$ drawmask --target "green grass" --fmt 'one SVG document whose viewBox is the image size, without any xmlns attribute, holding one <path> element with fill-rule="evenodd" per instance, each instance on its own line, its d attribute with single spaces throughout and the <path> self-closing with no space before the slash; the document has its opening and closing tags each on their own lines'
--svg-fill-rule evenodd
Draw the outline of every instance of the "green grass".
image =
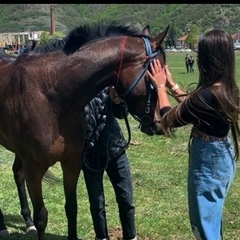
<svg viewBox="0 0 240 240">
<path fill-rule="evenodd" d="M 132 134 L 132 141 L 136 141 L 141 142 L 141 145 L 130 145 L 127 153 L 129 158 L 132 174 L 134 190 L 134 201 L 136 209 L 136 224 L 139 240 L 193 240 L 189 224 L 188 215 L 186 184 L 188 159 L 187 146 L 190 129 L 190 126 L 179 128 L 176 133 L 176 137 L 168 138 L 161 136 L 147 136 L 140 132 L 136 121 L 129 117 Z M 1 160 L 0 158 L 1 175 L 0 196 L 0 205 L 5 215 L 5 220 L 11 235 L 8 239 L 12 240 L 21 239 L 36 239 L 36 236 L 32 237 L 26 237 L 23 231 L 24 223 L 20 214 L 20 210 L 16 188 L 11 170 L 14 156 L 12 153 L 0 147 Z M 48 240 L 61 240 L 66 239 L 67 225 L 64 208 L 64 197 L 62 183 L 50 185 L 43 181 L 43 192 L 45 204 L 49 212 L 46 232 Z M 240 174 L 238 169 L 232 186 L 227 197 L 224 210 L 223 223 L 225 240 L 240 240 L 240 203 L 239 199 L 240 193 Z M 81 173 L 78 186 L 78 236 L 88 240 L 95 238 L 90 217 L 88 199 L 84 182 Z M 186 74 L 184 62 L 185 53 L 167 53 L 167 61 L 175 81 L 180 82 L 185 86 L 192 82 L 197 82 L 198 76 L 197 67 L 195 63 L 195 73 Z M 118 209 L 115 200 L 115 194 L 106 175 L 104 181 L 107 208 L 107 215 L 109 232 L 120 232 L 120 224 L 118 216 Z M 58 177 L 63 178 L 58 163 L 50 169 Z M 124 133 L 127 139 L 126 128 L 124 122 L 120 121 Z M 240 52 L 236 56 L 237 61 L 236 66 L 240 65 Z M 240 70 L 237 68 L 237 77 L 239 82 L 240 74 Z M 195 59 L 195 53 L 193 55 Z"/>
</svg>

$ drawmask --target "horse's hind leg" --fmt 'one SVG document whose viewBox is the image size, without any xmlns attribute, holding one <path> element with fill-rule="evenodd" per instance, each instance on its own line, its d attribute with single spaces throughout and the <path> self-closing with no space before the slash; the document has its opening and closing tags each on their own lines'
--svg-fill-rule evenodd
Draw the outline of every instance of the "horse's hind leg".
<svg viewBox="0 0 240 240">
<path fill-rule="evenodd" d="M 77 184 L 80 172 L 81 167 L 80 166 L 80 161 L 78 158 L 75 162 L 75 160 L 67 162 L 61 163 L 61 165 L 63 172 L 64 190 L 66 202 L 65 205 L 65 210 L 68 221 L 68 240 L 77 240 L 77 199 L 76 194 Z"/>
<path fill-rule="evenodd" d="M 33 221 L 31 217 L 31 211 L 30 211 L 27 199 L 25 184 L 25 180 L 22 167 L 22 164 L 18 156 L 15 156 L 15 159 L 12 170 L 13 170 L 14 177 L 18 192 L 19 199 L 21 208 L 21 214 L 23 217 L 25 221 L 26 225 L 26 233 L 28 234 L 32 234 L 37 232 L 37 231 L 34 225 Z"/>
<path fill-rule="evenodd" d="M 2 212 L 0 208 L 0 239 L 1 237 L 5 237 L 9 236 L 9 233 L 4 222 L 4 217 Z"/>
</svg>

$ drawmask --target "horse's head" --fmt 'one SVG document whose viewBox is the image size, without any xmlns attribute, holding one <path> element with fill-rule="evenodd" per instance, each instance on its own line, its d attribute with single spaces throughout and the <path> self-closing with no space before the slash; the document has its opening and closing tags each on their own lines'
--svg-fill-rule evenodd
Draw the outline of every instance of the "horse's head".
<svg viewBox="0 0 240 240">
<path fill-rule="evenodd" d="M 162 47 L 163 42 L 169 27 L 154 37 L 150 37 L 149 25 L 139 31 L 132 27 L 119 25 L 111 24 L 97 24 L 80 26 L 72 30 L 66 39 L 63 50 L 68 56 L 75 53 L 81 55 L 84 51 L 84 60 L 88 58 L 94 69 L 89 69 L 93 75 L 91 79 L 96 81 L 91 81 L 90 87 L 93 95 L 107 85 L 114 85 L 118 93 L 123 99 L 127 103 L 130 114 L 141 124 L 141 131 L 149 135 L 155 134 L 162 134 L 158 124 L 160 116 L 157 106 L 157 96 L 155 90 L 146 76 L 146 72 L 149 67 L 150 63 L 154 58 L 158 58 L 162 64 L 165 64 L 165 54 Z M 94 57 L 97 61 L 91 62 Z"/>
<path fill-rule="evenodd" d="M 147 26 L 144 30 L 145 36 L 136 39 L 134 44 L 131 37 L 131 39 L 127 37 L 123 39 L 122 50 L 122 54 L 128 54 L 128 51 L 136 51 L 137 53 L 136 58 L 132 60 L 132 64 L 122 62 L 119 67 L 117 81 L 116 85 L 116 89 L 121 97 L 126 101 L 130 113 L 136 120 L 140 122 L 140 127 L 141 131 L 149 135 L 158 134 L 163 134 L 159 121 L 160 119 L 159 107 L 157 105 L 157 95 L 151 83 L 146 74 L 146 71 L 149 69 L 150 63 L 154 58 L 158 58 L 163 65 L 166 61 L 164 50 L 163 52 L 162 44 L 167 33 L 169 28 L 169 25 L 164 31 L 160 32 L 157 36 L 153 37 L 149 37 L 149 29 Z"/>
</svg>

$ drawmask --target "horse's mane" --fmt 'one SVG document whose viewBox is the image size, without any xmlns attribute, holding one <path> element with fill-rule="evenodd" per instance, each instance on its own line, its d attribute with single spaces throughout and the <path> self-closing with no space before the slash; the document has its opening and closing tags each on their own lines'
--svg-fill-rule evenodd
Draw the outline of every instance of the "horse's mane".
<svg viewBox="0 0 240 240">
<path fill-rule="evenodd" d="M 9 54 L 3 53 L 5 54 L 1 54 L 0 57 L 0 62 L 11 62 L 17 59 L 17 56 Z"/>
<path fill-rule="evenodd" d="M 43 45 L 38 45 L 30 52 L 34 53 L 38 53 L 42 54 L 45 53 L 58 51 L 62 51 L 66 41 L 66 37 L 62 39 L 53 39 L 51 40 L 47 43 Z"/>
<path fill-rule="evenodd" d="M 32 47 L 30 51 L 32 54 L 36 53 L 41 54 L 49 52 L 59 51 L 63 51 L 68 54 L 72 53 L 79 49 L 83 45 L 91 41 L 97 40 L 97 39 L 111 36 L 134 35 L 141 34 L 141 31 L 137 27 L 122 25 L 115 22 L 112 22 L 108 24 L 99 22 L 94 23 L 82 25 L 74 28 L 67 36 L 62 39 L 52 39 L 47 43 L 43 45 L 39 45 Z"/>
<path fill-rule="evenodd" d="M 33 43 L 31 50 L 26 51 L 25 53 L 38 54 L 42 54 L 50 52 L 61 51 L 67 54 L 71 54 L 78 50 L 82 46 L 87 43 L 103 38 L 117 36 L 134 36 L 150 38 L 149 36 L 143 34 L 140 28 L 124 24 L 120 24 L 114 21 L 113 22 L 107 23 L 96 22 L 89 24 L 82 25 L 74 28 L 67 36 L 62 39 L 52 39 L 47 43 L 43 45 L 37 45 Z"/>
<path fill-rule="evenodd" d="M 107 37 L 118 36 L 128 36 L 133 35 L 138 36 L 142 34 L 142 31 L 136 28 L 136 27 L 119 24 L 115 22 L 112 22 L 108 24 L 106 23 L 95 22 L 97 23 L 90 24 L 86 24 L 75 28 L 67 35 L 66 40 L 65 47 L 64 45 L 63 51 L 67 54 L 71 54 L 78 50 L 79 48 L 85 44 L 98 39 Z"/>
</svg>

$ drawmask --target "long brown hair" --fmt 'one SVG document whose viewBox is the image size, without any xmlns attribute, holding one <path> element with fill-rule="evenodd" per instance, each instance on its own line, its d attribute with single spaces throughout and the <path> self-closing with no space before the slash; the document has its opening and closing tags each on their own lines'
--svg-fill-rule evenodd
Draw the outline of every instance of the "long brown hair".
<svg viewBox="0 0 240 240">
<path fill-rule="evenodd" d="M 223 114 L 224 118 L 230 126 L 236 155 L 234 159 L 238 159 L 239 155 L 239 150 L 238 137 L 240 136 L 240 132 L 238 123 L 239 109 L 239 90 L 235 78 L 235 55 L 232 37 L 226 32 L 222 30 L 214 29 L 204 35 L 203 38 L 199 41 L 198 48 L 198 57 L 197 62 L 199 70 L 199 79 L 197 87 L 185 100 L 176 107 L 175 113 L 179 121 L 181 121 L 180 116 L 181 104 L 189 104 L 188 98 L 189 100 L 200 88 L 207 88 L 215 95 L 221 109 L 221 114 Z M 165 121 L 163 116 L 163 128 L 167 129 L 169 127 L 171 132 L 173 132 L 170 126 L 169 122 L 171 122 L 171 114 L 165 118 Z M 204 106 L 208 108 L 212 106 Z M 199 103 L 204 105 L 204 102 Z"/>
<path fill-rule="evenodd" d="M 238 123 L 239 109 L 239 89 L 236 82 L 235 77 L 235 56 L 233 43 L 233 39 L 229 34 L 222 30 L 214 29 L 205 34 L 201 40 L 198 45 L 198 58 L 199 78 L 198 87 L 208 87 L 217 99 L 221 108 L 226 119 L 230 125 L 233 140 L 236 154 L 236 160 L 239 156 L 238 137 L 240 134 Z M 220 88 L 211 87 L 216 83 L 220 83 Z"/>
</svg>

